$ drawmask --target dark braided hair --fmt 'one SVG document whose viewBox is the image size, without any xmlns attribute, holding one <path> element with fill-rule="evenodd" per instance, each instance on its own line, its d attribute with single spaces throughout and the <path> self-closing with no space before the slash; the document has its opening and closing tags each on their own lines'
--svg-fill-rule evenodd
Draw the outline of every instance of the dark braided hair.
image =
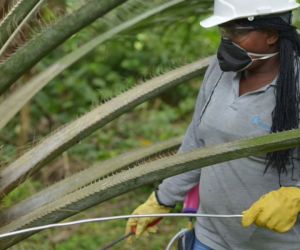
<svg viewBox="0 0 300 250">
<path fill-rule="evenodd" d="M 290 24 L 291 17 L 291 13 L 289 12 L 284 14 L 289 16 L 288 21 L 287 21 L 278 16 L 268 16 L 257 18 L 252 21 L 245 19 L 235 21 L 240 25 L 251 26 L 260 30 L 274 30 L 278 32 L 279 38 L 279 51 L 280 63 L 279 74 L 277 79 L 275 92 L 276 98 L 276 102 L 275 107 L 272 113 L 272 122 L 271 133 L 274 133 L 287 130 L 295 129 L 299 127 L 299 107 L 300 103 L 299 92 L 299 70 L 300 40 L 295 27 Z M 268 153 L 266 158 L 267 162 L 265 172 L 267 171 L 270 166 L 278 170 L 279 178 L 280 182 L 280 173 L 287 173 L 286 165 L 291 163 L 294 171 L 294 167 L 292 155 L 294 149 L 285 150 Z"/>
</svg>

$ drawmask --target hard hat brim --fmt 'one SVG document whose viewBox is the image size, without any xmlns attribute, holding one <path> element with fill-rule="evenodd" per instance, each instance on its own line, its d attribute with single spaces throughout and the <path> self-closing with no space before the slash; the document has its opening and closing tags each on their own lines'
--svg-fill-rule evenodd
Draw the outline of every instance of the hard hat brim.
<svg viewBox="0 0 300 250">
<path fill-rule="evenodd" d="M 227 22 L 233 20 L 232 18 L 228 18 L 212 15 L 214 16 L 211 16 L 201 21 L 200 24 L 202 27 L 207 28 L 213 27 Z"/>
<path fill-rule="evenodd" d="M 210 28 L 227 22 L 238 19 L 242 18 L 246 18 L 252 16 L 259 16 L 258 14 L 252 15 L 249 13 L 250 14 L 238 16 L 226 17 L 215 15 L 213 15 L 205 19 L 200 22 L 200 25 L 205 28 Z M 300 7 L 300 4 L 296 3 L 295 5 L 289 8 L 280 10 L 280 9 L 275 12 L 269 13 L 260 13 L 261 16 L 267 15 L 271 15 L 279 13 L 283 13 L 294 10 L 295 9 Z"/>
</svg>

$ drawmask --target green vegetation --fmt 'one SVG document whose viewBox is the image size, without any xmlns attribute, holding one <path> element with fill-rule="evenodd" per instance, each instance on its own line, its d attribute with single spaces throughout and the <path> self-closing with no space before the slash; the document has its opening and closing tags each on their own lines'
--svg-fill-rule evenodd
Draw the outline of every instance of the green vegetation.
<svg viewBox="0 0 300 250">
<path fill-rule="evenodd" d="M 20 115 L 13 118 L 1 132 L 2 145 L 0 158 L 4 166 L 45 136 L 64 124 L 84 114 L 97 105 L 129 89 L 138 84 L 162 73 L 198 59 L 213 54 L 218 43 L 218 35 L 216 30 L 204 31 L 198 24 L 203 15 L 189 11 L 184 14 L 175 9 L 168 12 L 161 13 L 134 28 L 118 35 L 111 40 L 99 46 L 52 81 L 34 97 L 28 106 L 29 111 L 27 117 L 30 121 L 30 126 L 25 135 L 27 141 L 19 142 L 24 135 L 24 124 Z M 95 162 L 111 158 L 135 148 L 144 147 L 184 133 L 192 114 L 195 99 L 202 79 L 198 78 L 178 86 L 156 98 L 139 106 L 132 111 L 120 117 L 67 151 L 67 164 L 62 156 L 50 163 L 32 178 L 28 180 L 3 200 L 2 207 L 8 207 L 66 176 L 85 168 Z M 96 249 L 109 242 L 121 236 L 124 232 L 125 220 L 106 223 L 82 225 L 78 227 L 41 232 L 16 245 L 11 249 Z M 136 206 L 146 198 L 153 188 L 152 185 L 106 202 L 72 217 L 72 219 L 111 215 L 130 214 Z M 79 32 L 43 59 L 32 71 L 33 75 L 46 69 L 63 55 L 73 51 L 105 30 L 110 24 L 103 24 L 100 19 L 92 25 Z M 161 226 L 162 234 L 151 235 L 152 249 L 159 249 L 166 245 L 175 232 L 188 223 L 186 219 L 166 219 Z M 147 237 L 138 240 L 135 244 L 137 248 L 150 249 Z M 67 7 L 68 12 L 77 8 L 76 3 L 69 0 Z M 114 249 L 132 249 L 122 243 Z M 47 10 L 47 18 L 51 18 L 51 11 Z M 58 240 L 60 234 L 67 235 Z M 113 22 L 121 23 L 122 19 Z M 174 12 L 178 16 L 172 16 Z M 140 12 L 143 8 L 141 3 Z"/>
<path fill-rule="evenodd" d="M 210 12 L 212 1 L 175 1 L 158 0 L 152 1 L 129 0 L 125 1 L 101 1 L 48 0 L 48 6 L 44 6 L 39 12 L 22 30 L 22 36 L 17 36 L 1 58 L 0 71 L 4 76 L 0 81 L 0 91 L 6 91 L 1 100 L 15 93 L 36 76 L 48 69 L 64 56 L 79 50 L 85 44 L 101 34 L 105 34 L 140 15 L 165 5 L 165 9 L 111 36 L 93 50 L 65 69 L 31 99 L 29 103 L 21 105 L 22 109 L 2 130 L 0 136 L 0 179 L 22 171 L 56 143 L 52 142 L 47 145 L 39 144 L 57 133 L 63 136 L 72 132 L 68 126 L 86 114 L 96 114 L 95 110 L 104 106 L 114 97 L 119 98 L 123 92 L 127 93 L 141 84 L 181 66 L 214 54 L 219 42 L 217 29 L 205 30 L 199 26 L 199 21 Z M 66 143 L 50 157 L 44 158 L 26 173 L 26 178 L 21 178 L 9 188 L 1 203 L 0 220 L 4 221 L 6 212 L 19 202 L 78 172 L 89 174 L 92 166 L 135 149 L 146 148 L 157 143 L 183 134 L 191 118 L 194 105 L 204 72 L 203 66 L 197 73 L 193 74 L 180 84 L 172 87 L 138 105 L 129 112 L 125 110 L 110 122 L 103 122 L 103 127 L 91 126 L 91 133 L 84 132 L 73 135 L 73 141 Z M 43 231 L 30 237 L 11 247 L 11 249 L 57 249 L 61 250 L 82 249 L 97 249 L 123 235 L 126 221 L 103 222 Z M 135 190 L 103 202 L 93 207 L 77 213 L 68 220 L 115 215 L 130 214 L 138 204 L 144 201 L 157 184 L 152 182 Z M 187 225 L 187 219 L 164 219 L 157 234 L 135 240 L 134 247 L 121 243 L 112 249 L 163 249 L 174 233 Z M 37 208 L 23 216 L 8 222 L 8 226 L 22 222 L 23 217 L 32 216 L 32 221 L 38 225 L 63 217 L 35 219 Z M 104 177 L 100 172 L 91 183 L 83 183 L 80 189 L 71 190 L 71 194 L 77 194 L 81 190 L 88 190 L 96 180 L 99 185 Z M 0 241 L 0 250 L 16 242 Z M 12 10 L 8 0 L 3 2 L 5 11 Z M 136 161 L 141 164 L 153 160 L 146 157 Z M 8 178 L 0 182 L 1 194 L 5 194 L 3 184 Z M 235 149 L 253 147 L 250 142 Z M 9 114 L 10 108 L 5 106 L 4 110 Z M 4 34 L 0 24 L 0 37 Z M 284 142 L 284 136 L 276 140 Z M 165 3 L 174 4 L 166 8 Z M 25 0 L 30 4 L 38 2 Z M 24 7 L 23 13 L 30 11 Z M 102 17 L 92 23 L 96 17 Z M 265 140 L 260 145 L 271 141 Z M 2 225 L 0 231 L 7 227 Z M 89 11 L 94 14 L 89 17 Z M 180 205 L 176 210 L 181 211 Z M 12 30 L 16 28 L 14 22 Z M 17 228 L 22 226 L 12 225 Z M 32 67 L 35 62 L 39 63 Z"/>
</svg>

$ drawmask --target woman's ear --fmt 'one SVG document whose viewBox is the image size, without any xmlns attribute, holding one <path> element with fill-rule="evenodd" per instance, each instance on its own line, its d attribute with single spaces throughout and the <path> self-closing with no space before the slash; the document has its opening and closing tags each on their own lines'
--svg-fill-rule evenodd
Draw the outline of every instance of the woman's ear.
<svg viewBox="0 0 300 250">
<path fill-rule="evenodd" d="M 278 32 L 274 30 L 268 30 L 267 33 L 267 44 L 271 46 L 276 44 L 278 42 L 279 38 Z"/>
</svg>

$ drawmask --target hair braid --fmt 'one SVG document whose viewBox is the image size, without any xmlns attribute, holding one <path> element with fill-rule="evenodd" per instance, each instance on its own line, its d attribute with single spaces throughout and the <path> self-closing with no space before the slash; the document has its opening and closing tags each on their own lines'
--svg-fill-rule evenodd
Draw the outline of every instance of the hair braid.
<svg viewBox="0 0 300 250">
<path fill-rule="evenodd" d="M 245 19 L 236 21 L 241 25 L 250 25 L 259 29 L 269 29 L 276 30 L 279 35 L 279 52 L 280 62 L 279 73 L 276 84 L 275 94 L 276 102 L 275 107 L 272 113 L 272 120 L 271 133 L 274 133 L 287 130 L 295 129 L 299 127 L 299 107 L 300 103 L 299 86 L 299 72 L 300 40 L 295 27 L 285 22 L 279 17 L 263 17 L 253 21 L 249 21 Z M 277 169 L 280 178 L 281 173 L 287 173 L 286 165 L 291 163 L 294 167 L 292 160 L 293 149 L 285 150 L 268 153 L 266 158 L 267 162 L 265 172 L 267 171 L 270 166 Z"/>
</svg>

